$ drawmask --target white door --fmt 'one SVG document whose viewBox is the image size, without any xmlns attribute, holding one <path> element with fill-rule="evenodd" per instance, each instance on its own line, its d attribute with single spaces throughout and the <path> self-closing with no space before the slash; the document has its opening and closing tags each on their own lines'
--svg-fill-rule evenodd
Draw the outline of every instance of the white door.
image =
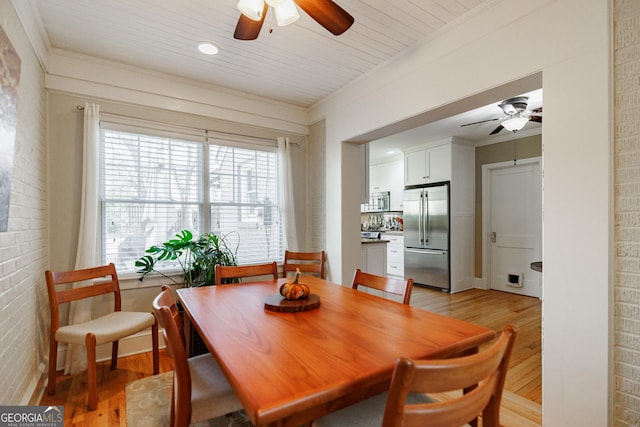
<svg viewBox="0 0 640 427">
<path fill-rule="evenodd" d="M 541 169 L 539 160 L 532 163 L 514 165 L 491 169 L 489 177 L 490 181 L 490 227 L 489 231 L 490 251 L 490 288 L 540 298 L 541 294 L 541 273 L 530 269 L 531 262 L 541 261 L 541 219 L 542 215 L 541 200 Z"/>
</svg>

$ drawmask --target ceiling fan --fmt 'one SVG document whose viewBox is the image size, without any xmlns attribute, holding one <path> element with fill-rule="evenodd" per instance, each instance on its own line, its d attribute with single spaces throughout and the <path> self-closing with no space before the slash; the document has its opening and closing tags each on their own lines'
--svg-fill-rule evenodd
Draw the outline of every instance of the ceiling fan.
<svg viewBox="0 0 640 427">
<path fill-rule="evenodd" d="M 502 121 L 500 125 L 489 134 L 494 135 L 505 129 L 515 132 L 523 128 L 527 122 L 532 121 L 542 123 L 542 107 L 532 110 L 527 110 L 528 97 L 521 96 L 523 97 L 514 97 L 503 101 L 498 105 L 508 117 Z M 461 127 L 483 123 L 493 121 L 499 120 L 502 118 L 494 118 L 476 122 L 464 124 Z"/>
<path fill-rule="evenodd" d="M 237 7 L 242 13 L 238 21 L 234 34 L 234 39 L 245 40 L 255 40 L 258 36 L 268 11 L 269 6 L 274 9 L 279 26 L 287 25 L 295 21 L 299 17 L 296 6 L 300 8 L 321 25 L 336 36 L 345 32 L 354 23 L 354 18 L 332 0 L 240 0 Z"/>
</svg>

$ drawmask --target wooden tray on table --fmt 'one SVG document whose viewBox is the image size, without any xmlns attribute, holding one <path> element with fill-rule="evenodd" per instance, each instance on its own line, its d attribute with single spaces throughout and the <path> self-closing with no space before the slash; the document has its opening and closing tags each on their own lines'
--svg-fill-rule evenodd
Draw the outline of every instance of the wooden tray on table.
<svg viewBox="0 0 640 427">
<path fill-rule="evenodd" d="M 265 309 L 276 312 L 299 312 L 311 310 L 318 308 L 320 305 L 320 297 L 315 294 L 310 294 L 307 298 L 296 300 L 288 300 L 279 294 L 271 294 L 263 300 L 263 305 Z"/>
</svg>

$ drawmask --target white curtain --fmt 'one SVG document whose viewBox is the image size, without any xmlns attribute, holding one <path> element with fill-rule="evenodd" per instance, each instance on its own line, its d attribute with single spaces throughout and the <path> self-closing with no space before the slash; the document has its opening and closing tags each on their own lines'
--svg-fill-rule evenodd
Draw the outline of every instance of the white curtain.
<svg viewBox="0 0 640 427">
<path fill-rule="evenodd" d="M 292 145 L 286 137 L 277 137 L 278 150 L 281 186 L 281 190 L 280 203 L 285 233 L 285 247 L 291 251 L 298 251 L 298 242 L 296 228 L 296 221 L 293 188 L 291 152 Z"/>
<path fill-rule="evenodd" d="M 82 194 L 80 222 L 75 269 L 94 267 L 100 263 L 99 189 L 99 149 L 100 145 L 99 110 L 99 104 L 85 103 L 84 108 L 83 155 Z M 65 362 L 65 374 L 72 374 L 86 369 L 86 351 L 83 346 L 69 345 Z M 91 305 L 92 301 L 88 299 L 75 302 L 71 304 L 69 314 L 69 323 L 76 323 L 91 320 Z"/>
</svg>

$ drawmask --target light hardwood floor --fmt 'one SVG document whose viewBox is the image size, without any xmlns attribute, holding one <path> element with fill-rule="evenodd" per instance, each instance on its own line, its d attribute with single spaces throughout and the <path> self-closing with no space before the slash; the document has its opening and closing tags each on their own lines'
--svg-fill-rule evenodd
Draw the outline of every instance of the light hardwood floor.
<svg viewBox="0 0 640 427">
<path fill-rule="evenodd" d="M 473 289 L 453 294 L 445 293 L 441 291 L 414 286 L 411 301 L 411 305 L 493 329 L 499 334 L 505 325 L 512 324 L 518 327 L 518 334 L 512 355 L 503 395 L 500 421 L 503 426 L 541 426 L 542 422 L 541 321 L 541 303 L 539 299 L 500 291 Z"/>
<path fill-rule="evenodd" d="M 153 366 L 151 352 L 119 358 L 117 369 L 110 371 L 110 361 L 100 362 L 97 367 L 98 395 L 98 408 L 94 411 L 87 411 L 86 405 L 87 399 L 87 382 L 86 371 L 81 373 L 68 376 L 64 376 L 59 373 L 56 382 L 56 393 L 50 397 L 45 390 L 39 405 L 54 406 L 64 405 L 64 426 L 108 427 L 127 426 L 126 419 L 126 411 L 125 388 L 126 384 L 137 379 L 153 375 Z M 170 359 L 164 350 L 160 350 L 160 372 L 166 372 L 173 369 Z"/>
<path fill-rule="evenodd" d="M 518 333 L 505 386 L 505 389 L 525 398 L 542 404 L 541 343 L 541 301 L 536 298 L 521 296 L 505 292 L 474 289 L 454 294 L 448 294 L 440 291 L 414 286 L 410 305 L 494 329 L 498 335 L 506 324 L 512 324 L 518 327 Z"/>
<path fill-rule="evenodd" d="M 506 427 L 541 426 L 541 304 L 539 300 L 496 291 L 470 290 L 452 295 L 415 286 L 413 291 L 411 305 L 488 327 L 499 333 L 506 324 L 515 324 L 519 329 L 502 400 L 501 424 Z M 110 371 L 108 362 L 98 363 L 98 379 L 99 389 L 97 410 L 88 412 L 86 408 L 86 372 L 70 376 L 58 376 L 55 396 L 49 396 L 45 393 L 39 405 L 65 405 L 65 426 L 94 426 L 103 427 L 126 426 L 125 384 L 129 382 L 152 374 L 151 352 L 138 355 L 120 358 L 116 371 Z M 172 369 L 170 359 L 161 350 L 160 369 L 163 373 Z"/>
</svg>

